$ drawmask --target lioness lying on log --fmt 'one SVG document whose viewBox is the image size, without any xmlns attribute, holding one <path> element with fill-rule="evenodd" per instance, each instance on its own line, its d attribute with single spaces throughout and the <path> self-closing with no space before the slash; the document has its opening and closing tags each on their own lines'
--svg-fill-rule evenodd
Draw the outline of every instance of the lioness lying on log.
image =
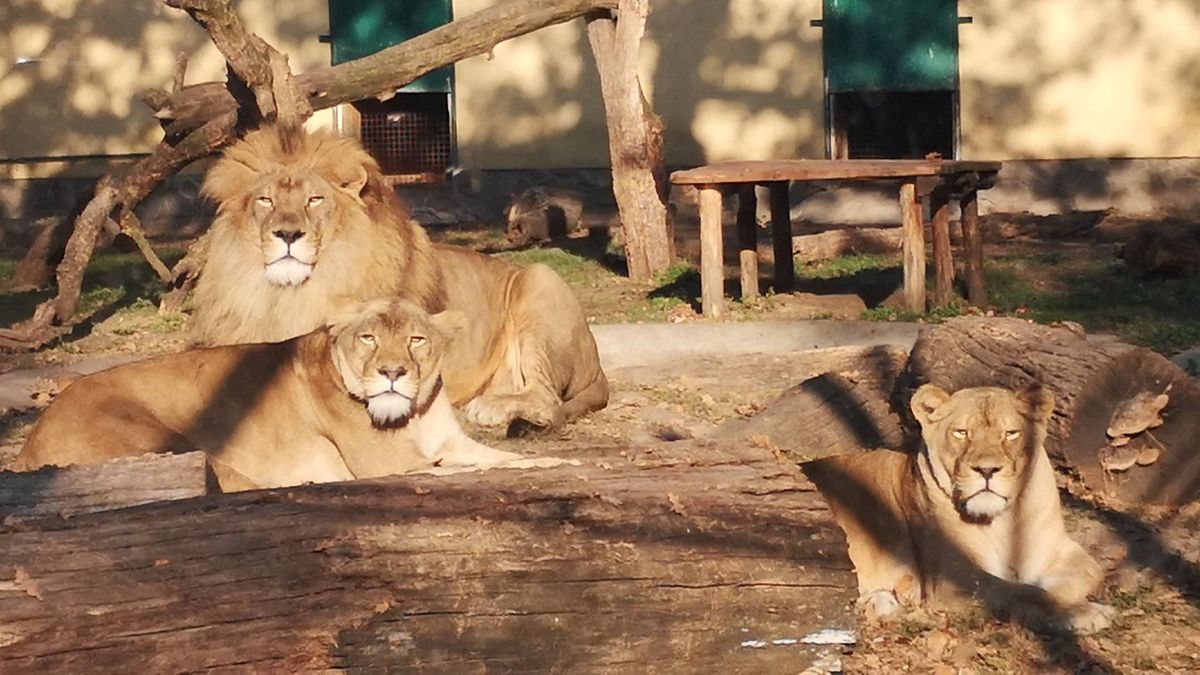
<svg viewBox="0 0 1200 675">
<path fill-rule="evenodd" d="M 915 392 L 910 406 L 922 429 L 923 446 L 914 455 L 883 450 L 824 459 L 805 465 L 805 470 L 830 503 L 848 538 L 850 555 L 858 576 L 860 599 L 869 615 L 886 617 L 909 605 L 962 591 L 978 593 L 990 607 L 1039 620 L 1046 618 L 1082 634 L 1107 627 L 1114 613 L 1110 607 L 1086 600 L 1103 579 L 1102 569 L 1080 545 L 1067 536 L 1052 466 L 1043 445 L 1054 402 L 1052 394 L 1038 387 L 1018 393 L 998 388 L 967 388 L 951 395 L 934 385 L 924 385 Z"/>
<path fill-rule="evenodd" d="M 538 264 L 522 267 L 457 246 L 434 246 L 385 181 L 377 165 L 356 140 L 332 134 L 269 126 L 253 132 L 229 147 L 208 173 L 203 191 L 220 204 L 196 290 L 193 331 L 198 344 L 214 345 L 284 340 L 315 329 L 348 303 L 399 295 L 432 313 L 447 308 L 469 315 L 471 324 L 450 349 L 443 371 L 448 397 L 474 422 L 488 426 L 554 428 L 572 418 L 606 406 L 609 386 L 600 366 L 596 345 L 578 302 L 569 287 L 548 267 Z"/>
<path fill-rule="evenodd" d="M 463 317 L 454 311 L 431 315 L 404 300 L 368 302 L 353 313 L 333 318 L 327 327 L 285 342 L 200 349 L 121 366 L 73 382 L 41 416 L 16 461 L 18 470 L 44 466 L 103 462 L 117 457 L 159 452 L 205 451 L 220 489 L 228 491 L 381 476 L 437 466 L 507 464 L 532 467 L 544 463 L 484 446 L 465 436 L 443 389 L 440 368 L 452 336 L 462 328 Z"/>
</svg>

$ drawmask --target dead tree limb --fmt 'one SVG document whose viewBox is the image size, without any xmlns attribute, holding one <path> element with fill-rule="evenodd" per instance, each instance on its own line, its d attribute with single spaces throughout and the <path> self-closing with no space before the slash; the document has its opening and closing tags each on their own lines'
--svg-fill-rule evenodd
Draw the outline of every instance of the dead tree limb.
<svg viewBox="0 0 1200 675">
<path fill-rule="evenodd" d="M 646 280 L 669 267 L 675 258 L 674 243 L 665 202 L 666 179 L 662 150 L 663 123 L 650 109 L 638 78 L 638 58 L 641 41 L 650 9 L 648 0 L 619 0 L 617 17 L 607 12 L 590 15 L 588 22 L 588 34 L 599 72 L 606 113 L 614 193 L 623 226 L 629 276 L 634 279 Z"/>
<path fill-rule="evenodd" d="M 205 157 L 234 139 L 239 125 L 253 125 L 265 119 L 302 121 L 314 110 L 393 91 L 428 72 L 470 56 L 485 53 L 500 42 L 616 4 L 614 0 L 514 0 L 468 16 L 377 54 L 293 78 L 287 67 L 286 57 L 246 29 L 228 0 L 162 0 L 166 5 L 184 10 L 207 30 L 229 64 L 230 82 L 182 87 L 170 93 L 154 89 L 141 96 L 164 125 L 165 137 L 152 154 L 123 171 L 108 174 L 99 180 L 93 197 L 76 220 L 57 273 L 58 295 L 37 308 L 32 318 L 9 329 L 0 329 L 0 349 L 34 349 L 67 332 L 79 300 L 83 274 L 104 224 L 117 220 L 134 229 L 137 220 L 126 217 L 160 182 L 193 161 Z M 178 280 L 187 267 L 170 272 L 171 279 Z M 159 266 L 148 258 L 162 277 Z M 175 286 L 187 286 L 187 278 Z"/>
</svg>

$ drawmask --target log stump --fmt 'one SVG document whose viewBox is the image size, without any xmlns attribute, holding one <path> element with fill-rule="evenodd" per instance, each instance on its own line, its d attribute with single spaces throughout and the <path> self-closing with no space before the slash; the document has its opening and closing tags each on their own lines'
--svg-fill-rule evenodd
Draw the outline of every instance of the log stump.
<svg viewBox="0 0 1200 675">
<path fill-rule="evenodd" d="M 824 628 L 852 629 L 855 582 L 843 535 L 821 497 L 795 465 L 758 448 L 676 443 L 648 449 L 581 450 L 581 464 L 528 471 L 500 470 L 444 476 L 422 475 L 205 497 L 0 528 L 0 672 L 157 672 L 228 668 L 288 672 L 344 668 L 410 672 L 800 672 L 818 653 L 802 639 Z"/>
<path fill-rule="evenodd" d="M 999 386 L 1019 388 L 1037 380 L 1055 394 L 1056 406 L 1045 447 L 1057 466 L 1075 472 L 1091 491 L 1126 502 L 1178 504 L 1200 497 L 1200 385 L 1174 364 L 1151 350 L 1112 341 L 1088 340 L 1077 325 L 1045 326 L 1014 318 L 971 317 L 956 318 L 923 331 L 913 349 L 894 402 L 898 410 L 905 410 L 914 388 L 929 381 L 950 391 L 973 386 Z M 1160 409 L 1153 409 L 1153 401 L 1165 393 Z"/>
</svg>

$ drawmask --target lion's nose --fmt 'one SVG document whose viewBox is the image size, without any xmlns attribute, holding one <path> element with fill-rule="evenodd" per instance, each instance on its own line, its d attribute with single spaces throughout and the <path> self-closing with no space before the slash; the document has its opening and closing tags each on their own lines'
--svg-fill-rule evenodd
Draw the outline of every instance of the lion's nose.
<svg viewBox="0 0 1200 675">
<path fill-rule="evenodd" d="M 279 230 L 275 230 L 272 234 L 287 244 L 293 244 L 304 236 L 304 232 L 300 230 Z"/>
<path fill-rule="evenodd" d="M 407 374 L 407 369 L 402 366 L 385 366 L 378 369 L 379 373 L 390 380 L 394 381 Z"/>
<path fill-rule="evenodd" d="M 1000 467 L 993 465 L 976 465 L 971 468 L 986 480 L 990 480 L 990 478 L 1000 471 Z"/>
</svg>

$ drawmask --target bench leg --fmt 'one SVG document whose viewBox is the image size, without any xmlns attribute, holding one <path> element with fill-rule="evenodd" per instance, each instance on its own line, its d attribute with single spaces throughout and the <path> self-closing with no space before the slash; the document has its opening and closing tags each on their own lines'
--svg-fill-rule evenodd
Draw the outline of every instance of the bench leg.
<svg viewBox="0 0 1200 675">
<path fill-rule="evenodd" d="M 987 306 L 988 301 L 983 269 L 983 245 L 979 225 L 977 192 L 973 190 L 960 197 L 961 220 L 963 235 L 963 247 L 965 254 L 965 273 L 969 300 L 972 305 L 982 308 Z"/>
<path fill-rule="evenodd" d="M 778 182 L 769 184 L 770 196 L 774 266 L 774 289 L 776 293 L 792 292 L 795 286 L 795 274 L 792 249 L 792 233 L 788 190 L 789 182 Z"/>
<path fill-rule="evenodd" d="M 758 264 L 756 214 L 757 202 L 754 184 L 742 184 L 738 188 L 737 232 L 739 251 L 741 294 L 743 300 L 758 298 L 758 279 L 759 275 Z"/>
<path fill-rule="evenodd" d="M 925 312 L 926 292 L 925 284 L 926 264 L 922 205 L 917 193 L 915 182 L 909 182 L 902 185 L 899 192 L 900 205 L 902 216 L 902 234 L 905 306 L 908 311 L 920 313 Z"/>
<path fill-rule="evenodd" d="M 932 221 L 931 225 L 935 272 L 935 286 L 932 305 L 936 307 L 946 306 L 951 302 L 953 295 L 954 272 L 949 223 L 949 197 L 944 190 L 935 189 L 930 197 L 931 201 Z"/>
<path fill-rule="evenodd" d="M 722 226 L 722 195 L 718 186 L 706 185 L 699 188 L 699 203 L 701 258 L 700 274 L 701 278 L 701 299 L 703 315 L 709 317 L 719 317 L 723 315 L 723 265 Z"/>
</svg>

